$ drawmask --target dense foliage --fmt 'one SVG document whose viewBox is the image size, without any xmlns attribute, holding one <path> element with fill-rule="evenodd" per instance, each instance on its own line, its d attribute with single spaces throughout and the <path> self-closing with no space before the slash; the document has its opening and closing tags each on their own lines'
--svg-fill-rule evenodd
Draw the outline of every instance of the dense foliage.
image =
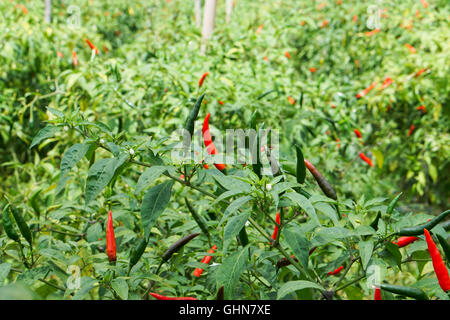
<svg viewBox="0 0 450 320">
<path fill-rule="evenodd" d="M 162 1 L 53 0 L 53 23 L 43 22 L 44 1 L 0 2 L 0 171 L 2 223 L 0 230 L 0 300 L 8 297 L 46 299 L 148 299 L 147 290 L 167 295 L 213 299 L 223 285 L 225 299 L 373 299 L 375 282 L 423 289 L 428 298 L 449 299 L 437 280 L 422 231 L 418 240 L 404 248 L 393 244 L 402 228 L 421 225 L 448 208 L 450 157 L 448 74 L 449 70 L 449 3 L 443 0 L 366 2 L 353 0 L 294 1 L 237 1 L 230 24 L 225 23 L 223 0 L 218 3 L 215 29 L 205 55 L 201 53 L 201 33 L 194 20 L 193 1 L 182 0 Z M 177 165 L 169 158 L 174 147 L 173 132 L 184 127 L 197 99 L 205 93 L 194 129 L 199 130 L 208 112 L 211 130 L 270 128 L 279 132 L 281 170 L 273 176 L 258 176 L 253 165 L 227 165 L 226 172 L 196 164 Z M 298 176 L 305 168 L 301 156 L 310 161 L 336 191 L 337 200 L 326 197 L 308 169 L 305 180 Z M 112 213 L 117 250 L 117 262 L 109 263 L 106 251 L 106 228 L 109 209 Z M 445 260 L 445 242 L 448 238 L 448 223 L 442 222 L 431 230 Z M 187 235 L 201 232 L 167 259 L 161 260 L 168 247 Z M 379 5 L 382 10 L 379 30 L 367 27 L 372 5 Z M 15 215 L 22 215 L 33 237 L 29 242 L 15 220 Z M 5 233 L 5 215 L 20 238 L 16 240 Z M 277 211 L 282 218 L 274 242 L 270 243 Z M 140 243 L 144 253 L 136 263 L 129 264 Z M 382 289 L 382 299 L 405 298 Z M 199 261 L 208 254 L 215 263 L 203 264 Z M 86 38 L 100 50 L 98 56 L 92 52 Z M 205 270 L 198 278 L 192 275 L 197 267 Z M 361 152 L 373 163 L 372 167 L 362 159 Z M 205 72 L 209 72 L 200 88 L 199 80 Z M 338 274 L 328 274 L 343 265 Z M 70 286 L 80 278 L 80 286 Z M 214 244 L 218 250 L 207 253 Z"/>
</svg>

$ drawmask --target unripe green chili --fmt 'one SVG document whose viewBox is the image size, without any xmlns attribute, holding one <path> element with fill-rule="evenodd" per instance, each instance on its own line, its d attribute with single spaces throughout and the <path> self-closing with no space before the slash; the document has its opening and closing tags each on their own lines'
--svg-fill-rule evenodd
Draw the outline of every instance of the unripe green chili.
<svg viewBox="0 0 450 320">
<path fill-rule="evenodd" d="M 240 244 L 244 247 L 249 243 L 248 237 L 245 226 L 244 226 L 239 233 L 239 236 L 238 234 Z"/>
<path fill-rule="evenodd" d="M 191 139 L 194 133 L 194 124 L 198 116 L 199 111 L 201 106 L 201 104 L 205 95 L 206 94 L 202 94 L 197 100 L 187 120 L 185 128 L 188 132 L 189 132 Z"/>
<path fill-rule="evenodd" d="M 32 237 L 31 232 L 28 226 L 17 208 L 12 205 L 11 206 L 11 210 L 15 220 L 23 237 L 25 238 L 30 245 L 31 247 L 32 243 Z"/>
<path fill-rule="evenodd" d="M 450 246 L 445 238 L 439 234 L 436 234 L 436 235 L 441 246 L 442 247 L 446 257 L 446 259 L 450 264 Z"/>
<path fill-rule="evenodd" d="M 386 215 L 389 216 L 393 211 L 398 201 L 402 194 L 402 192 L 400 192 L 391 202 L 388 207 L 386 211 Z"/>
<path fill-rule="evenodd" d="M 306 174 L 306 168 L 303 154 L 300 148 L 301 147 L 295 146 L 296 150 L 297 159 L 296 174 L 296 179 L 299 184 L 303 184 L 305 180 Z"/>
<path fill-rule="evenodd" d="M 4 230 L 7 236 L 11 239 L 17 242 L 21 242 L 19 236 L 14 229 L 14 228 L 9 212 L 10 204 L 7 204 L 3 210 L 2 222 Z"/>
<path fill-rule="evenodd" d="M 139 243 L 135 251 L 134 249 L 133 251 L 130 259 L 129 266 L 130 271 L 132 267 L 138 262 L 145 251 L 148 242 L 147 241 L 144 237 Z"/>
<path fill-rule="evenodd" d="M 379 210 L 378 213 L 376 217 L 372 223 L 370 224 L 370 228 L 371 227 L 375 230 L 379 229 L 378 228 L 378 222 L 381 216 L 381 212 Z"/>
<path fill-rule="evenodd" d="M 450 214 L 450 210 L 448 210 L 443 212 L 426 223 L 425 224 L 413 227 L 409 227 L 399 230 L 401 231 L 396 232 L 396 235 L 405 236 L 414 236 L 423 234 L 423 230 L 425 229 L 430 230 L 434 227 L 440 222 L 444 219 Z"/>
<path fill-rule="evenodd" d="M 196 211 L 192 206 L 186 197 L 184 199 L 187 207 L 195 221 L 202 231 L 203 232 L 207 235 L 208 239 L 210 239 L 210 237 L 208 229 L 205 221 Z"/>
<path fill-rule="evenodd" d="M 169 247 L 163 255 L 162 257 L 162 261 L 165 262 L 169 260 L 173 254 L 179 250 L 186 244 L 194 238 L 198 236 L 201 233 L 194 233 L 189 235 L 188 235 L 179 240 Z"/>
<path fill-rule="evenodd" d="M 389 291 L 389 292 L 401 295 L 413 298 L 417 300 L 428 300 L 428 298 L 424 291 L 421 290 L 417 288 L 394 285 L 386 284 L 381 284 L 380 287 L 382 290 Z"/>
</svg>

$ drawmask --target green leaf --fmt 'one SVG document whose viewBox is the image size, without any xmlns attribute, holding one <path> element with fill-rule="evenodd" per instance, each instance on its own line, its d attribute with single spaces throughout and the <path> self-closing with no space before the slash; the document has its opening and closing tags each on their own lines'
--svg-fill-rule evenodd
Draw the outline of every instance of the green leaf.
<svg viewBox="0 0 450 320">
<path fill-rule="evenodd" d="M 253 198 L 250 196 L 243 196 L 233 201 L 227 208 L 224 213 L 222 218 L 219 223 L 219 226 L 225 221 L 228 216 L 232 214 L 245 204 L 247 202 L 251 200 Z"/>
<path fill-rule="evenodd" d="M 306 238 L 302 236 L 297 232 L 295 232 L 291 229 L 284 229 L 283 232 L 285 241 L 286 241 L 296 257 L 300 260 L 299 261 L 306 271 L 308 268 L 309 248 L 309 242 Z"/>
<path fill-rule="evenodd" d="M 280 289 L 278 291 L 277 299 L 280 299 L 292 292 L 308 288 L 319 289 L 317 290 L 325 291 L 325 289 L 321 286 L 313 282 L 303 280 L 300 280 L 296 281 L 290 281 L 282 285 Z"/>
<path fill-rule="evenodd" d="M 171 181 L 166 181 L 149 189 L 145 195 L 142 202 L 141 213 L 142 226 L 143 226 L 145 238 L 148 240 L 150 233 L 151 229 L 160 215 L 166 208 L 169 202 L 171 195 L 171 190 L 174 182 L 170 180 Z"/>
<path fill-rule="evenodd" d="M 7 263 L 4 263 L 0 264 L 0 288 L 4 283 L 4 281 L 7 277 L 9 273 L 11 268 L 11 264 Z"/>
<path fill-rule="evenodd" d="M 372 240 L 367 240 L 369 241 L 360 241 L 359 244 L 359 249 L 362 265 L 362 266 L 364 270 L 366 269 L 372 255 L 374 244 Z"/>
<path fill-rule="evenodd" d="M 127 283 L 125 279 L 121 278 L 117 278 L 111 281 L 111 285 L 114 290 L 117 294 L 122 300 L 127 300 L 128 298 L 128 294 L 129 288 Z"/>
<path fill-rule="evenodd" d="M 79 143 L 81 144 L 76 144 L 72 146 L 65 152 L 61 161 L 60 169 L 61 171 L 56 191 L 57 194 L 62 190 L 67 180 L 65 177 L 70 170 L 74 167 L 77 162 L 81 160 L 89 149 L 91 145 L 87 144 L 83 144 Z"/>
<path fill-rule="evenodd" d="M 235 289 L 239 281 L 240 276 L 245 269 L 248 258 L 249 251 L 247 246 L 239 251 L 225 258 L 221 266 L 217 269 L 216 275 L 217 289 L 224 285 L 224 295 L 225 299 L 233 299 Z"/>
<path fill-rule="evenodd" d="M 86 183 L 86 206 L 106 187 L 113 177 L 116 170 L 121 165 L 125 162 L 126 158 L 120 157 L 122 158 L 115 158 L 101 159 L 93 164 L 88 173 L 88 177 Z"/>
<path fill-rule="evenodd" d="M 305 197 L 295 192 L 290 192 L 285 194 L 282 196 L 288 198 L 295 203 L 306 212 L 311 219 L 318 225 L 321 226 L 315 210 L 310 201 Z"/>
<path fill-rule="evenodd" d="M 51 125 L 47 125 L 47 126 L 40 130 L 35 137 L 34 137 L 30 146 L 29 149 L 31 149 L 35 146 L 39 144 L 43 141 L 54 136 L 54 134 L 60 129 L 56 126 Z"/>
<path fill-rule="evenodd" d="M 142 190 L 149 186 L 152 182 L 163 174 L 167 169 L 166 167 L 162 166 L 153 166 L 151 167 L 146 169 L 144 173 L 140 176 L 136 186 L 135 193 L 135 194 L 139 194 Z"/>
<path fill-rule="evenodd" d="M 214 178 L 224 189 L 229 190 L 239 190 L 242 192 L 248 192 L 252 189 L 251 188 L 250 184 L 244 182 L 236 178 L 231 176 L 219 175 L 213 175 Z"/>
<path fill-rule="evenodd" d="M 223 249 L 224 253 L 226 253 L 226 249 L 233 237 L 235 237 L 242 229 L 247 221 L 249 216 L 250 216 L 250 213 L 244 213 L 237 216 L 232 217 L 228 222 L 225 227 L 224 230 L 224 245 Z"/>
</svg>

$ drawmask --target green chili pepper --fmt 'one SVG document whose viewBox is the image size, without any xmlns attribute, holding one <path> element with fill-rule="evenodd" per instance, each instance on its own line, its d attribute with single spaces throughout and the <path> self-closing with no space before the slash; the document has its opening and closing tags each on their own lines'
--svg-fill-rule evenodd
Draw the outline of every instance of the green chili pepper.
<svg viewBox="0 0 450 320">
<path fill-rule="evenodd" d="M 441 245 L 445 254 L 447 261 L 450 262 L 450 246 L 445 238 L 439 234 L 436 234 L 437 237 L 439 242 Z"/>
<path fill-rule="evenodd" d="M 264 123 L 263 122 L 257 133 L 256 142 L 256 163 L 252 164 L 252 169 L 257 176 L 261 179 L 262 175 L 261 174 L 262 163 L 261 165 L 260 150 L 261 146 L 260 145 L 260 135 L 261 129 L 262 131 L 264 127 Z"/>
<path fill-rule="evenodd" d="M 23 237 L 25 238 L 30 245 L 31 247 L 32 243 L 32 237 L 31 232 L 28 226 L 17 208 L 12 205 L 11 206 L 11 210 L 15 220 Z"/>
<path fill-rule="evenodd" d="M 244 226 L 239 233 L 239 236 L 238 234 L 240 244 L 244 247 L 249 243 L 248 237 L 245 226 Z"/>
<path fill-rule="evenodd" d="M 7 204 L 3 210 L 2 222 L 4 230 L 7 236 L 11 239 L 17 242 L 21 242 L 19 236 L 14 229 L 13 223 L 12 223 L 9 211 L 10 205 L 11 204 Z"/>
<path fill-rule="evenodd" d="M 131 270 L 132 267 L 138 262 L 145 251 L 148 242 L 147 241 L 144 237 L 139 243 L 136 249 L 137 250 L 133 250 L 131 256 L 129 264 L 129 269 Z"/>
<path fill-rule="evenodd" d="M 194 133 L 194 124 L 198 116 L 199 111 L 201 106 L 201 104 L 205 95 L 206 94 L 202 94 L 197 100 L 187 120 L 185 128 L 189 133 L 190 133 L 191 139 Z"/>
<path fill-rule="evenodd" d="M 385 284 L 381 284 L 380 287 L 382 290 L 389 291 L 389 292 L 401 295 L 413 298 L 417 300 L 428 300 L 428 298 L 426 294 L 421 290 L 416 288 L 410 287 L 401 286 Z"/>
<path fill-rule="evenodd" d="M 299 184 L 303 184 L 305 180 L 306 174 L 306 168 L 303 154 L 299 146 L 295 145 L 296 152 L 297 158 L 296 177 L 297 181 Z"/>
<path fill-rule="evenodd" d="M 187 208 L 188 206 L 188 209 L 192 215 L 194 219 L 202 231 L 207 235 L 208 239 L 210 239 L 210 237 L 209 232 L 207 227 L 206 222 L 195 210 L 190 203 L 186 197 L 184 198 Z"/>
<path fill-rule="evenodd" d="M 201 233 L 194 233 L 189 235 L 188 235 L 179 240 L 169 247 L 163 255 L 162 258 L 162 262 L 165 262 L 169 260 L 173 254 L 179 250 L 186 244 L 194 238 L 198 236 Z"/>
<path fill-rule="evenodd" d="M 396 235 L 405 236 L 412 236 L 419 235 L 423 234 L 423 230 L 425 229 L 430 230 L 450 214 L 450 210 L 447 210 L 432 219 L 426 223 L 418 226 L 405 228 L 400 230 L 401 231 L 396 232 Z"/>
<path fill-rule="evenodd" d="M 402 194 L 402 192 L 400 192 L 391 202 L 388 207 L 386 211 L 386 215 L 388 216 L 388 215 L 392 214 L 393 211 L 399 199 Z"/>
<path fill-rule="evenodd" d="M 378 228 L 378 222 L 381 216 L 381 211 L 378 211 L 378 213 L 376 217 L 372 223 L 370 224 L 370 228 L 371 227 L 375 230 L 379 229 Z"/>
</svg>

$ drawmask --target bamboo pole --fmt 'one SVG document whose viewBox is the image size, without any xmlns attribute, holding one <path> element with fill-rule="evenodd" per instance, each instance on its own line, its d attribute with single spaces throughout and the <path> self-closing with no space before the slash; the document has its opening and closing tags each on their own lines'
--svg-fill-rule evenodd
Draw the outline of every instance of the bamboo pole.
<svg viewBox="0 0 450 320">
<path fill-rule="evenodd" d="M 201 27 L 202 18 L 201 15 L 201 0 L 194 0 L 194 5 L 195 15 L 196 25 L 197 27 Z"/>
<path fill-rule="evenodd" d="M 217 0 L 205 0 L 204 11 L 203 22 L 202 37 L 202 41 L 201 52 L 204 53 L 206 52 L 206 47 L 214 28 L 216 9 Z"/>
<path fill-rule="evenodd" d="M 45 7 L 44 18 L 47 23 L 51 23 L 52 15 L 52 1 L 50 0 L 45 0 Z"/>
<path fill-rule="evenodd" d="M 234 4 L 234 0 L 226 0 L 226 23 L 229 23 L 231 19 L 231 16 Z"/>
</svg>

